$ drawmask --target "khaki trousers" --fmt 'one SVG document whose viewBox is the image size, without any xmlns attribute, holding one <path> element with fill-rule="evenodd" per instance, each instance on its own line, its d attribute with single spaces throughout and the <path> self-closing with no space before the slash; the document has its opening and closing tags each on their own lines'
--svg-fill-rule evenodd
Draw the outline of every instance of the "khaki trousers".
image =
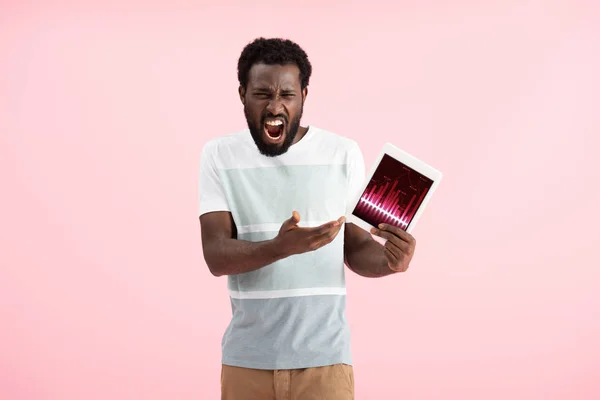
<svg viewBox="0 0 600 400">
<path fill-rule="evenodd" d="M 344 364 L 336 364 L 329 366 L 288 370 L 264 370 L 252 369 L 223 365 L 221 376 L 221 400 L 354 400 L 354 378 L 352 366 Z"/>
</svg>

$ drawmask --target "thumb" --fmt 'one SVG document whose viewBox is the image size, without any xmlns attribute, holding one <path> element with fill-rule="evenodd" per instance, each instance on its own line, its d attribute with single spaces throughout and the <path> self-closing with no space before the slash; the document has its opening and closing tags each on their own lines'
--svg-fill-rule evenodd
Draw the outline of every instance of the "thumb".
<svg viewBox="0 0 600 400">
<path fill-rule="evenodd" d="M 293 223 L 296 224 L 300 221 L 300 216 L 298 212 L 297 211 L 293 211 L 291 220 L 292 220 Z"/>
<path fill-rule="evenodd" d="M 300 220 L 300 216 L 298 212 L 293 210 L 292 217 L 285 221 L 282 226 L 283 230 L 288 230 L 292 228 L 297 225 L 297 224 Z"/>
</svg>

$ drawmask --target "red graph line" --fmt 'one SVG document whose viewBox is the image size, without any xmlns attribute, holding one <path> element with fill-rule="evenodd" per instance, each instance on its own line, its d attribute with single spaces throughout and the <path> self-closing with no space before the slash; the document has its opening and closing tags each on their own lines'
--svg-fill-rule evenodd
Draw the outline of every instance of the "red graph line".
<svg viewBox="0 0 600 400">
<path fill-rule="evenodd" d="M 415 206 L 408 218 L 409 222 L 413 218 L 418 208 L 418 204 L 419 206 L 422 202 L 425 196 L 428 191 L 427 187 L 423 192 L 422 192 L 418 202 Z"/>
</svg>

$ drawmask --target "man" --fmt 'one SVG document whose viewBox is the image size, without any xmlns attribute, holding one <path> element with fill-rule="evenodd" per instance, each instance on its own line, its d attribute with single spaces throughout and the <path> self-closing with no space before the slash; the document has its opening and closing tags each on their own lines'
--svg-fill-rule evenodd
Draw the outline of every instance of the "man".
<svg viewBox="0 0 600 400">
<path fill-rule="evenodd" d="M 208 141 L 202 150 L 199 188 L 201 229 L 204 258 L 214 276 L 227 276 L 233 315 L 222 341 L 222 363 L 221 390 L 223 400 L 315 399 L 344 400 L 354 399 L 354 380 L 350 348 L 350 334 L 345 315 L 345 296 L 344 263 L 357 274 L 368 277 L 379 277 L 406 270 L 414 253 L 415 239 L 398 228 L 384 226 L 370 232 L 386 240 L 385 246 L 374 240 L 370 233 L 344 220 L 344 216 L 365 178 L 363 156 L 355 141 L 313 126 L 301 126 L 300 122 L 312 68 L 305 52 L 290 40 L 260 38 L 244 47 L 238 62 L 239 93 L 249 129 Z"/>
</svg>

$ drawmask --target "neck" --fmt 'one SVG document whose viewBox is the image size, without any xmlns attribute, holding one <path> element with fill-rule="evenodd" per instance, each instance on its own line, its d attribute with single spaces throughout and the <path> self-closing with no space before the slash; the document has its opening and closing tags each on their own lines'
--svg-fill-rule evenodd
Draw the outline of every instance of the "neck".
<svg viewBox="0 0 600 400">
<path fill-rule="evenodd" d="M 293 144 L 295 144 L 299 142 L 306 134 L 308 130 L 308 127 L 304 127 L 300 126 L 298 129 L 298 132 L 295 138 L 294 139 Z"/>
</svg>

